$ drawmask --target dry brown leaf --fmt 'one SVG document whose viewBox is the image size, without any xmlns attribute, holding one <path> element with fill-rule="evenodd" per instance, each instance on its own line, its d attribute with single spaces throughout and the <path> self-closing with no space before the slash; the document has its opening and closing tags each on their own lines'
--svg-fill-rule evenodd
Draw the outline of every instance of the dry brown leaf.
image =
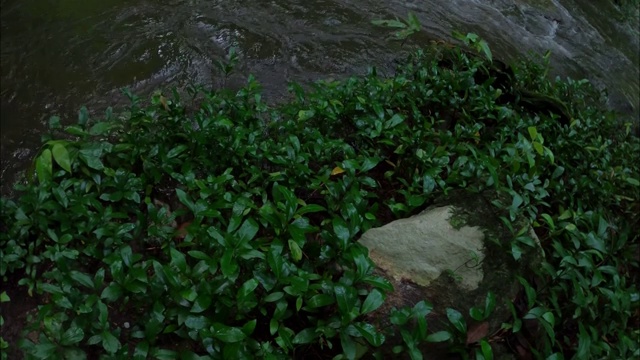
<svg viewBox="0 0 640 360">
<path fill-rule="evenodd" d="M 468 332 L 467 333 L 467 345 L 470 344 L 475 343 L 484 338 L 487 336 L 489 330 L 489 326 L 488 322 L 485 321 L 470 328 Z"/>
<path fill-rule="evenodd" d="M 187 221 L 179 226 L 176 231 L 174 238 L 178 240 L 183 240 L 188 234 L 188 230 L 187 228 L 190 224 L 191 226 L 191 221 Z"/>
<path fill-rule="evenodd" d="M 169 111 L 169 109 L 166 98 L 163 96 L 161 96 L 160 99 L 160 101 L 166 111 Z"/>
</svg>

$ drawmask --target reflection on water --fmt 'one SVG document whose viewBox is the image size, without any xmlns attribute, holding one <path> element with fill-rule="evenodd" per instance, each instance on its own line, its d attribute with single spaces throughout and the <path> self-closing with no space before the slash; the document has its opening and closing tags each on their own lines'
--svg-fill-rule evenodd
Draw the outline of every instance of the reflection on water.
<svg viewBox="0 0 640 360">
<path fill-rule="evenodd" d="M 182 0 L 2 0 L 1 25 L 1 178 L 9 182 L 17 170 L 23 168 L 39 145 L 39 136 L 49 115 L 56 113 L 73 122 L 74 112 L 84 103 L 94 110 L 124 101 L 117 89 L 127 86 L 140 93 L 148 93 L 158 87 L 176 86 L 183 87 L 192 82 L 210 85 L 218 84 L 220 77 L 214 65 L 232 46 L 237 47 L 241 62 L 233 85 L 243 81 L 243 75 L 253 73 L 265 88 L 265 95 L 272 100 L 284 96 L 288 81 L 307 82 L 314 79 L 362 74 L 371 65 L 389 73 L 393 61 L 407 48 L 386 40 L 388 32 L 370 24 L 370 20 L 405 15 L 409 9 L 417 14 L 426 30 L 413 40 L 416 44 L 432 38 L 447 38 L 453 29 L 476 32 L 488 40 L 496 54 L 507 59 L 530 50 L 539 53 L 551 48 L 556 74 L 588 78 L 611 89 L 611 105 L 628 114 L 638 113 L 638 28 L 616 20 L 616 9 L 606 1 L 576 0 L 420 0 L 318 0 L 314 1 L 288 0 L 256 1 Z"/>
</svg>

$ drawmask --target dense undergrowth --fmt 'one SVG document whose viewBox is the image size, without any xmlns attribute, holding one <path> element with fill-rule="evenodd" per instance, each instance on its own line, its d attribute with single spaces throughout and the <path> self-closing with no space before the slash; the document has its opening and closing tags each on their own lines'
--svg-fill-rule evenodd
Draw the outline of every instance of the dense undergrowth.
<svg viewBox="0 0 640 360">
<path fill-rule="evenodd" d="M 374 266 L 357 240 L 365 230 L 422 210 L 434 200 L 460 188 L 473 194 L 490 188 L 498 194 L 493 204 L 514 237 L 502 246 L 517 259 L 536 247 L 526 230 L 534 227 L 546 256 L 533 282 L 525 284 L 527 303 L 504 328 L 511 334 L 523 331 L 522 320 L 532 319 L 540 324 L 540 333 L 531 334 L 529 353 L 546 359 L 629 358 L 639 353 L 638 293 L 639 141 L 605 109 L 600 95 L 586 81 L 548 80 L 547 65 L 529 61 L 504 68 L 488 58 L 457 48 L 435 46 L 415 52 L 392 78 L 381 78 L 373 71 L 364 77 L 318 83 L 308 93 L 292 84 L 292 101 L 275 107 L 262 101 L 259 85 L 251 78 L 239 92 L 192 89 L 192 100 L 155 94 L 147 106 L 130 93 L 131 109 L 123 114 L 91 119 L 83 108 L 75 125 L 62 127 L 56 117 L 34 163 L 33 178 L 18 185 L 19 198 L 1 200 L 0 275 L 19 282 L 40 303 L 20 344 L 29 358 L 243 359 L 340 358 L 389 354 L 384 340 L 401 333 L 404 345 L 397 355 L 420 359 L 420 342 L 445 341 L 463 357 L 492 358 L 491 340 L 467 344 L 454 334 L 430 332 L 424 316 L 429 312 L 429 299 L 393 314 L 394 328 L 381 329 L 365 320 L 381 306 L 392 287 L 384 278 L 371 274 Z M 453 320 L 452 332 L 466 330 Z"/>
</svg>

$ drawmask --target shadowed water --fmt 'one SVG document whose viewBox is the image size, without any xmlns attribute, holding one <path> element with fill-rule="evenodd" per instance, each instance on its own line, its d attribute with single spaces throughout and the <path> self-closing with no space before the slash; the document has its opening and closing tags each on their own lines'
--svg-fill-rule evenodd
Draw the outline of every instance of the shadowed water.
<svg viewBox="0 0 640 360">
<path fill-rule="evenodd" d="M 103 110 L 106 106 L 125 103 L 118 89 L 124 86 L 144 95 L 158 88 L 184 87 L 192 82 L 221 87 L 222 79 L 214 64 L 233 46 L 239 50 L 240 62 L 236 74 L 224 84 L 238 87 L 250 72 L 262 83 L 267 98 L 276 101 L 286 95 L 286 85 L 290 80 L 307 83 L 315 79 L 363 74 L 371 65 L 390 75 L 395 61 L 411 46 L 433 39 L 449 39 L 452 30 L 477 33 L 488 40 L 496 56 L 508 59 L 532 51 L 538 53 L 551 49 L 554 74 L 588 79 L 610 89 L 610 106 L 628 116 L 637 117 L 639 92 L 637 15 L 630 21 L 620 20 L 621 13 L 607 1 L 575 0 L 446 0 L 434 1 L 360 0 L 322 1 L 282 0 L 264 1 L 174 0 L 3 0 L 1 4 L 1 161 L 0 176 L 5 194 L 17 172 L 25 168 L 39 146 L 39 138 L 50 115 L 61 114 L 64 121 L 71 122 L 77 109 L 85 104 L 92 110 Z M 387 38 L 389 31 L 371 25 L 370 20 L 405 15 L 409 11 L 415 12 L 426 30 L 404 46 Z"/>
</svg>

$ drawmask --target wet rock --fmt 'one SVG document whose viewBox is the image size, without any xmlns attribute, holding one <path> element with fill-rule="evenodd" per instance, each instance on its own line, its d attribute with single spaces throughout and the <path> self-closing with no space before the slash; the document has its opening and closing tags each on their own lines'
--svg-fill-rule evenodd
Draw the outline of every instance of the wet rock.
<svg viewBox="0 0 640 360">
<path fill-rule="evenodd" d="M 444 272 L 451 272 L 460 278 L 460 284 L 464 289 L 473 290 L 477 288 L 483 277 L 482 269 L 477 266 L 484 258 L 483 249 L 484 235 L 479 227 L 464 226 L 458 229 L 449 222 L 454 209 L 450 205 L 427 210 L 420 214 L 410 218 L 398 220 L 379 228 L 375 228 L 368 231 L 361 237 L 360 243 L 369 249 L 369 253 L 372 260 L 389 274 L 398 280 L 404 278 L 410 279 L 420 286 L 428 286 Z"/>
<path fill-rule="evenodd" d="M 478 194 L 458 193 L 448 198 L 446 202 L 434 206 L 413 217 L 396 221 L 379 228 L 372 229 L 363 234 L 359 242 L 369 249 L 369 254 L 376 266 L 376 273 L 385 277 L 394 285 L 394 291 L 388 295 L 384 305 L 366 320 L 382 328 L 390 326 L 389 317 L 394 308 L 411 307 L 424 299 L 434 307 L 427 317 L 429 333 L 452 329 L 448 324 L 446 312 L 448 308 L 456 309 L 464 316 L 468 331 L 464 336 L 471 347 L 484 338 L 493 337 L 492 345 L 497 359 L 508 359 L 511 355 L 505 341 L 501 341 L 500 325 L 510 322 L 511 312 L 507 304 L 520 298 L 522 294 L 516 274 L 523 274 L 540 262 L 541 255 L 538 247 L 529 249 L 519 261 L 515 261 L 509 249 L 512 236 L 503 226 L 490 202 L 493 198 L 490 193 Z M 473 306 L 484 309 L 486 296 L 490 292 L 496 296 L 496 308 L 487 319 L 476 321 L 469 316 L 469 311 Z M 446 353 L 446 345 L 424 343 L 421 348 L 426 359 L 440 359 L 457 358 Z M 402 338 L 391 333 L 387 338 L 386 348 L 402 344 Z M 535 233 L 530 231 L 533 243 L 538 244 Z"/>
</svg>

